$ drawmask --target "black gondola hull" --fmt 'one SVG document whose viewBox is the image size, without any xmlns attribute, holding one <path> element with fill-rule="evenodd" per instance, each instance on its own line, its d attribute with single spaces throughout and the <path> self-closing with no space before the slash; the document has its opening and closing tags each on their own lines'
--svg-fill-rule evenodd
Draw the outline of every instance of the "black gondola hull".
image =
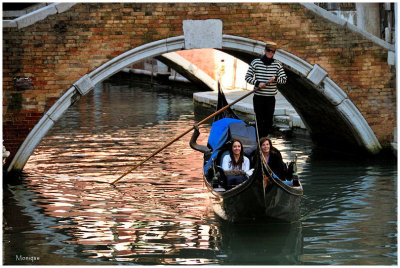
<svg viewBox="0 0 400 268">
<path fill-rule="evenodd" d="M 260 161 L 256 161 L 254 173 L 246 181 L 231 189 L 214 188 L 211 183 L 212 179 L 216 172 L 211 177 L 204 173 L 204 181 L 209 191 L 214 212 L 221 218 L 231 222 L 244 221 L 251 219 L 266 218 L 272 218 L 290 222 L 297 221 L 300 217 L 300 203 L 303 193 L 303 189 L 300 181 L 297 182 L 296 186 L 289 186 L 279 179 L 268 173 L 261 172 L 269 169 Z M 225 96 L 218 83 L 218 96 L 217 111 L 228 104 Z M 224 112 L 217 115 L 214 119 L 215 122 L 224 118 L 230 118 L 239 119 L 229 107 Z M 265 184 L 265 176 L 268 176 L 268 183 Z M 208 159 L 203 162 L 206 163 Z"/>
<path fill-rule="evenodd" d="M 219 192 L 214 189 L 204 177 L 209 192 L 213 209 L 216 214 L 223 219 L 233 222 L 245 221 L 251 219 L 257 219 L 272 218 L 290 222 L 296 221 L 300 218 L 301 210 L 300 204 L 303 193 L 303 188 L 299 181 L 299 186 L 293 187 L 287 185 L 283 182 L 269 177 L 269 184 L 264 188 L 262 176 L 259 168 L 247 181 L 232 189 L 224 192 Z"/>
</svg>

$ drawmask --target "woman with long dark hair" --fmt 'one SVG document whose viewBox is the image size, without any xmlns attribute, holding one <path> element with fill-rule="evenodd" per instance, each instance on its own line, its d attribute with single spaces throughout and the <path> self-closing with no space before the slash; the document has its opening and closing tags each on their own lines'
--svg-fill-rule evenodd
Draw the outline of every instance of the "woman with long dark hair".
<svg viewBox="0 0 400 268">
<path fill-rule="evenodd" d="M 265 161 L 275 174 L 282 180 L 284 180 L 287 176 L 287 169 L 286 165 L 283 161 L 282 156 L 279 150 L 274 147 L 271 140 L 265 137 L 263 137 L 262 139 L 261 137 L 259 144 L 260 144 L 261 154 L 262 160 Z"/>
<path fill-rule="evenodd" d="M 250 162 L 248 158 L 244 154 L 244 149 L 241 140 L 233 140 L 228 154 L 223 155 L 222 160 L 222 168 L 226 176 L 226 180 L 223 184 L 223 188 L 229 189 L 238 185 L 247 180 L 248 177 L 251 176 L 254 170 L 250 168 Z"/>
<path fill-rule="evenodd" d="M 243 146 L 241 141 L 239 140 L 233 140 L 232 145 L 229 151 L 229 154 L 227 154 L 223 157 L 222 162 L 222 169 L 225 170 L 241 170 L 245 172 L 249 170 L 250 168 L 250 162 L 249 160 L 244 154 Z"/>
</svg>

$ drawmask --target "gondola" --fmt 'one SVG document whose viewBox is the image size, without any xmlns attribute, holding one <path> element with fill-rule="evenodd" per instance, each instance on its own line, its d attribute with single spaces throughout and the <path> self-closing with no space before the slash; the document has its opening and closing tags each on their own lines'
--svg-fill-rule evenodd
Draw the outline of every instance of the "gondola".
<svg viewBox="0 0 400 268">
<path fill-rule="evenodd" d="M 291 222 L 298 220 L 300 217 L 300 203 L 303 192 L 302 185 L 296 173 L 296 167 L 294 161 L 294 171 L 290 180 L 284 181 L 277 177 L 259 155 L 256 128 L 241 119 L 229 108 L 215 117 L 210 132 L 207 146 L 201 146 L 203 150 L 198 149 L 196 142 L 199 132 L 194 131 L 190 144 L 193 149 L 204 152 L 203 180 L 210 194 L 213 210 L 221 218 L 231 222 L 235 222 L 259 219 L 276 219 Z M 239 172 L 224 171 L 220 166 L 220 161 L 222 156 L 228 149 L 232 138 L 239 139 L 242 141 L 246 156 L 250 159 L 254 170 L 252 175 L 248 176 L 245 181 L 237 185 L 227 185 L 227 177 L 246 175 Z M 218 93 L 217 111 L 228 104 L 223 92 L 219 86 Z"/>
</svg>

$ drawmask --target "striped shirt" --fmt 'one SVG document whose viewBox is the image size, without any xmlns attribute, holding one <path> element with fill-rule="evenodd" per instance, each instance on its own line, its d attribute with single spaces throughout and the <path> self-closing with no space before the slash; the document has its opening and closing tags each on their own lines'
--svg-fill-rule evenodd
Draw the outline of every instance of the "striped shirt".
<svg viewBox="0 0 400 268">
<path fill-rule="evenodd" d="M 250 65 L 245 77 L 246 82 L 255 86 L 258 87 L 259 83 L 267 83 L 267 85 L 264 89 L 259 88 L 255 93 L 256 95 L 269 96 L 275 96 L 277 93 L 277 84 L 285 84 L 287 80 L 287 77 L 283 68 L 282 64 L 278 60 L 274 60 L 270 65 L 265 65 L 263 61 L 259 58 L 253 60 Z M 268 82 L 270 78 L 275 77 L 275 82 L 269 83 Z"/>
</svg>

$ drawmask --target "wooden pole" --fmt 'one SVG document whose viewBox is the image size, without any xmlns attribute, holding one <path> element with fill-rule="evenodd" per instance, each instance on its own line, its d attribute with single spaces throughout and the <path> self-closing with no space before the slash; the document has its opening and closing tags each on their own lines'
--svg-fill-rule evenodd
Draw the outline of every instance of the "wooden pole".
<svg viewBox="0 0 400 268">
<path fill-rule="evenodd" d="M 131 168 L 123 174 L 117 179 L 110 184 L 114 184 L 131 172 L 140 166 L 145 162 L 169 146 L 173 143 L 181 138 L 188 133 L 194 129 L 193 125 L 192 127 L 186 130 L 182 133 L 177 136 L 152 153 L 140 162 Z M 256 91 L 258 89 L 255 89 L 239 98 L 230 104 L 227 105 L 197 123 L 198 126 L 204 123 L 222 112 L 226 110 L 233 105 L 250 95 Z"/>
</svg>

